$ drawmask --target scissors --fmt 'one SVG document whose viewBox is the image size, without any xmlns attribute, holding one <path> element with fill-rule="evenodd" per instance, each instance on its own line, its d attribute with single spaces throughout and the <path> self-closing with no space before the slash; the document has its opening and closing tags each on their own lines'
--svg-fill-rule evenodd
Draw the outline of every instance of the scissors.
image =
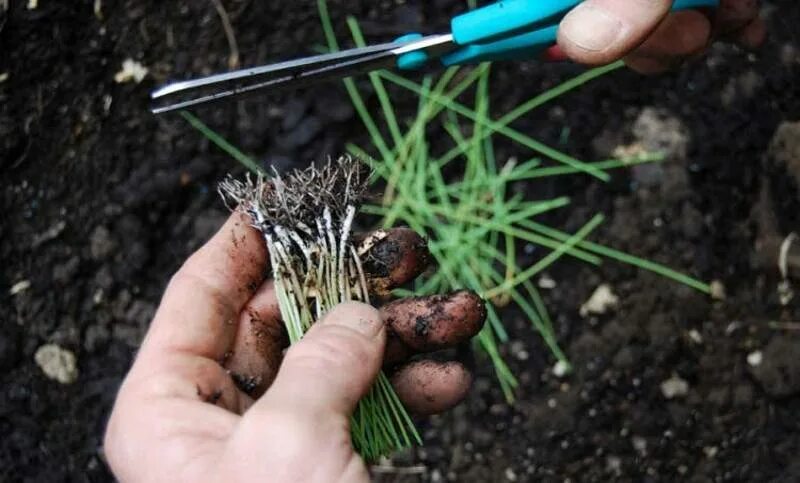
<svg viewBox="0 0 800 483">
<path fill-rule="evenodd" d="M 154 104 L 151 109 L 155 115 L 239 97 L 250 94 L 288 88 L 299 88 L 330 80 L 350 77 L 379 69 L 393 68 L 402 71 L 418 70 L 436 61 L 443 67 L 474 64 L 487 61 L 520 60 L 539 58 L 556 44 L 558 25 L 561 19 L 583 0 L 503 0 L 451 18 L 450 33 L 429 35 L 414 33 L 405 35 L 391 42 L 228 72 L 196 79 L 177 82 L 163 86 L 151 94 Z M 717 7 L 720 0 L 674 0 L 672 11 L 680 10 Z"/>
</svg>

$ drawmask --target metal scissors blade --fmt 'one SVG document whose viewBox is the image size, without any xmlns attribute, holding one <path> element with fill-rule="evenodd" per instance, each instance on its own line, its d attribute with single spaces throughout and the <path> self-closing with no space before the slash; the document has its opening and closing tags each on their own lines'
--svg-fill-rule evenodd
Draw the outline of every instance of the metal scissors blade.
<svg viewBox="0 0 800 483">
<path fill-rule="evenodd" d="M 173 83 L 158 89 L 151 94 L 151 99 L 164 103 L 152 107 L 152 113 L 157 114 L 173 111 L 266 90 L 277 90 L 284 87 L 299 88 L 330 79 L 344 78 L 378 69 L 392 67 L 398 56 L 420 50 L 442 51 L 452 46 L 452 34 L 427 36 L 417 40 L 386 43 L 282 62 L 276 64 L 244 69 L 197 79 Z"/>
</svg>

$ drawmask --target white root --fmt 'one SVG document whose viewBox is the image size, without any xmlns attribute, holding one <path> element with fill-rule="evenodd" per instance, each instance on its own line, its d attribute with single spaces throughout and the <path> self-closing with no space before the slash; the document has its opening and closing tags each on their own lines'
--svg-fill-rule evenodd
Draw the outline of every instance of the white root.
<svg viewBox="0 0 800 483">
<path fill-rule="evenodd" d="M 284 177 L 277 175 L 268 180 L 261 175 L 255 180 L 248 175 L 243 181 L 228 178 L 220 185 L 219 190 L 229 208 L 242 210 L 249 214 L 253 225 L 264 234 L 270 257 L 276 292 L 283 317 L 287 323 L 292 341 L 296 340 L 317 320 L 335 305 L 346 300 L 369 301 L 367 284 L 360 258 L 361 254 L 351 243 L 351 231 L 357 209 L 356 205 L 365 191 L 365 181 L 356 162 L 349 158 L 343 158 L 318 169 L 313 168 Z M 386 236 L 385 232 L 372 240 L 372 245 Z"/>
</svg>

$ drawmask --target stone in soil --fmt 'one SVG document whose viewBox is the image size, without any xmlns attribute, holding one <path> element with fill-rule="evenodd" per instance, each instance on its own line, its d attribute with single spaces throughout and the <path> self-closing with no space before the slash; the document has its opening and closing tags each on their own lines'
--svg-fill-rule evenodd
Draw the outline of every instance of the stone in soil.
<svg viewBox="0 0 800 483">
<path fill-rule="evenodd" d="M 670 378 L 662 382 L 660 387 L 663 395 L 666 399 L 671 399 L 683 397 L 687 395 L 689 391 L 689 383 L 676 374 L 673 374 Z"/>
<path fill-rule="evenodd" d="M 769 153 L 774 160 L 784 165 L 789 174 L 794 177 L 796 183 L 800 184 L 800 121 L 795 122 L 785 122 L 779 125 L 770 143 L 769 149 Z"/>
<path fill-rule="evenodd" d="M 590 297 L 580 308 L 580 313 L 582 317 L 586 317 L 589 315 L 600 315 L 604 314 L 611 309 L 615 308 L 619 302 L 619 298 L 614 294 L 610 285 L 606 284 L 602 284 L 596 289 Z"/>
<path fill-rule="evenodd" d="M 648 150 L 654 152 L 662 152 L 672 158 L 684 158 L 686 153 L 689 142 L 688 130 L 681 120 L 667 112 L 653 107 L 645 107 L 633 124 L 632 131 L 635 138 Z"/>
<path fill-rule="evenodd" d="M 72 384 L 78 377 L 77 361 L 75 355 L 70 351 L 55 344 L 45 344 L 36 351 L 34 358 L 37 364 L 47 377 L 62 384 Z"/>
</svg>

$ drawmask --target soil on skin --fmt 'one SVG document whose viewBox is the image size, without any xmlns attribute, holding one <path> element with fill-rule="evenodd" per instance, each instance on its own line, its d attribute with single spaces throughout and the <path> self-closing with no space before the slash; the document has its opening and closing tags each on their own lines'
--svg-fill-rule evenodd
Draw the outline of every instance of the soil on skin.
<svg viewBox="0 0 800 483">
<path fill-rule="evenodd" d="M 545 221 L 574 231 L 600 209 L 609 219 L 592 239 L 723 284 L 725 298 L 717 301 L 659 277 L 610 261 L 598 269 L 563 260 L 548 275 L 557 283 L 545 296 L 574 372 L 560 380 L 552 374 L 553 359 L 522 317 L 511 309 L 503 312 L 512 339 L 503 352 L 521 381 L 516 406 L 505 404 L 487 361 L 478 358 L 476 382 L 467 400 L 455 410 L 421 425 L 426 447 L 395 458 L 394 466 L 422 466 L 421 475 L 386 474 L 383 479 L 401 481 L 799 481 L 800 332 L 795 325 L 770 326 L 769 321 L 797 321 L 800 296 L 782 306 L 774 264 L 761 264 L 758 249 L 800 228 L 796 147 L 770 142 L 781 124 L 785 140 L 800 140 L 786 123 L 800 119 L 800 47 L 797 34 L 800 6 L 792 0 L 766 2 L 771 39 L 765 50 L 750 54 L 719 45 L 705 58 L 664 77 L 646 78 L 622 70 L 553 102 L 514 124 L 518 129 L 580 157 L 601 160 L 619 146 L 634 143 L 669 153 L 667 163 L 619 172 L 607 185 L 577 175 L 517 187 L 538 198 L 570 193 L 574 205 Z M 155 117 L 148 113 L 148 93 L 163 81 L 226 70 L 230 51 L 213 2 L 87 1 L 66 2 L 0 2 L 0 155 L 2 215 L 0 226 L 0 481 L 109 481 L 100 443 L 111 403 L 171 274 L 221 223 L 226 214 L 214 188 L 224 174 L 243 170 L 175 115 Z M 366 140 L 342 86 L 331 86 L 200 110 L 199 116 L 265 165 L 286 169 L 342 152 L 346 142 Z M 261 2 L 226 0 L 244 66 L 311 52 L 323 39 L 313 2 Z M 330 1 L 336 24 L 343 27 L 345 13 L 360 18 L 368 39 L 384 40 L 405 32 L 445 28 L 448 15 L 463 8 L 462 2 L 365 2 Z M 520 63 L 493 67 L 494 110 L 498 115 L 582 69 L 575 66 Z M 66 386 L 48 378 L 35 362 L 36 349 L 51 342 L 77 356 L 77 381 Z M 620 301 L 616 310 L 583 319 L 577 309 L 601 283 L 610 284 Z M 129 57 L 150 69 L 143 82 L 115 83 L 114 76 Z M 504 140 L 498 140 L 497 159 L 531 156 Z M 526 246 L 519 256 L 527 265 L 545 252 Z M 663 382 L 679 394 L 665 399 Z"/>
</svg>

